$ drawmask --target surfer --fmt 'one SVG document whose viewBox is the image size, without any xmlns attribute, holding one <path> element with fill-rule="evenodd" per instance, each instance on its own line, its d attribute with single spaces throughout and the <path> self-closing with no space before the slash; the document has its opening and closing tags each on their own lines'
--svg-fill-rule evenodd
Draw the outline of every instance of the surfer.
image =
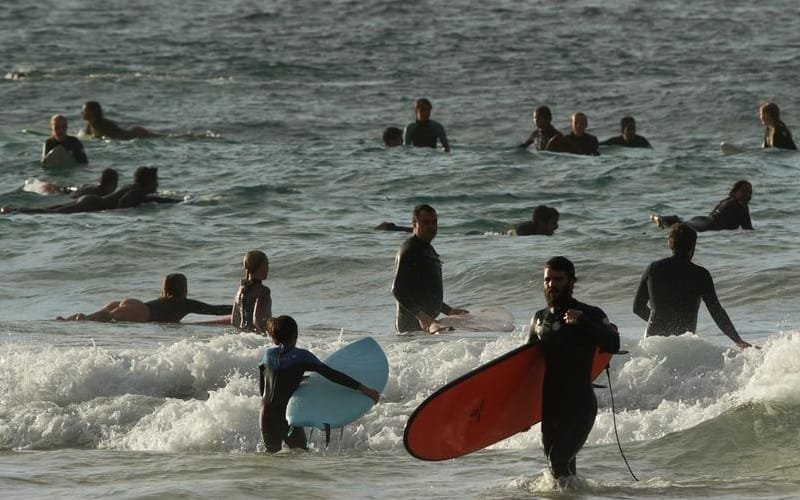
<svg viewBox="0 0 800 500">
<path fill-rule="evenodd" d="M 571 125 L 572 131 L 568 134 L 564 136 L 551 139 L 547 146 L 547 151 L 577 154 L 582 155 L 599 155 L 598 144 L 597 137 L 586 132 L 588 125 L 588 119 L 584 113 L 579 112 L 572 115 L 571 120 Z"/>
<path fill-rule="evenodd" d="M 267 452 L 272 453 L 280 451 L 283 441 L 291 448 L 307 449 L 305 433 L 303 427 L 291 427 L 286 420 L 286 408 L 290 398 L 301 382 L 306 371 L 316 372 L 335 383 L 357 390 L 377 403 L 381 395 L 375 390 L 365 386 L 351 377 L 324 364 L 310 351 L 296 347 L 298 329 L 295 320 L 289 316 L 281 316 L 268 319 L 267 332 L 276 347 L 267 348 L 259 364 L 259 383 L 261 398 L 260 429 Z"/>
<path fill-rule="evenodd" d="M 224 315 L 231 314 L 231 305 L 212 305 L 199 301 L 187 298 L 188 292 L 187 279 L 185 275 L 178 273 L 173 273 L 165 276 L 162 283 L 160 298 L 145 302 L 129 298 L 109 303 L 102 309 L 90 314 L 77 313 L 65 318 L 60 316 L 55 319 L 60 320 L 89 321 L 108 322 L 115 321 L 142 322 L 179 323 L 183 317 L 191 313 L 209 315 Z"/>
<path fill-rule="evenodd" d="M 443 288 L 441 262 L 437 253 L 431 244 L 436 235 L 438 227 L 437 213 L 430 205 L 422 204 L 414 208 L 412 218 L 413 235 L 405 241 L 396 255 L 395 264 L 395 275 L 391 291 L 396 301 L 396 315 L 395 328 L 398 333 L 417 331 L 435 332 L 439 330 L 435 320 L 440 313 L 447 315 L 459 315 L 469 313 L 464 309 L 453 308 L 443 301 Z"/>
<path fill-rule="evenodd" d="M 92 101 L 87 101 L 82 107 L 81 116 L 87 123 L 84 129 L 86 134 L 96 138 L 106 137 L 112 139 L 117 139 L 126 140 L 159 137 L 159 135 L 151 132 L 142 127 L 134 127 L 127 130 L 120 127 L 114 122 L 104 117 L 103 111 L 101 106 L 98 102 Z"/>
<path fill-rule="evenodd" d="M 382 136 L 383 142 L 385 147 L 394 147 L 403 145 L 403 131 L 396 127 L 388 127 L 384 129 Z"/>
<path fill-rule="evenodd" d="M 78 187 L 74 187 L 70 186 L 62 188 L 62 192 L 69 194 L 71 198 L 79 198 L 85 195 L 90 195 L 105 196 L 115 191 L 118 185 L 118 172 L 112 168 L 107 168 L 102 171 L 97 184 L 88 184 Z"/>
<path fill-rule="evenodd" d="M 650 263 L 644 272 L 634 300 L 633 309 L 634 313 L 647 322 L 646 336 L 665 336 L 680 335 L 687 332 L 696 332 L 698 310 L 701 298 L 715 322 L 722 332 L 727 336 L 741 349 L 752 346 L 740 337 L 717 296 L 712 278 L 708 270 L 691 262 L 695 251 L 697 232 L 689 224 L 681 223 L 672 226 L 669 232 L 668 241 L 673 256 Z"/>
<path fill-rule="evenodd" d="M 652 148 L 651 144 L 642 136 L 636 134 L 636 126 L 635 119 L 630 116 L 625 116 L 620 120 L 621 135 L 607 139 L 598 144 L 602 146 L 608 145 L 635 148 Z"/>
<path fill-rule="evenodd" d="M 88 164 L 88 160 L 83 145 L 80 140 L 73 136 L 67 135 L 68 123 L 66 118 L 60 114 L 56 114 L 51 117 L 49 124 L 50 126 L 51 135 L 43 145 L 42 156 L 42 164 L 54 148 L 60 146 L 70 153 L 78 164 Z"/>
<path fill-rule="evenodd" d="M 539 205 L 533 211 L 531 220 L 518 223 L 513 225 L 507 232 L 508 235 L 524 236 L 531 235 L 553 235 L 555 231 L 558 227 L 559 213 L 555 208 L 544 205 Z"/>
<path fill-rule="evenodd" d="M 709 216 L 697 216 L 685 222 L 695 230 L 699 232 L 710 230 L 734 230 L 740 227 L 746 230 L 753 230 L 748 206 L 752 196 L 752 185 L 747 180 L 739 180 L 734 184 L 729 193 L 728 197 L 719 202 L 711 212 Z M 650 214 L 650 220 L 660 228 L 669 227 L 675 224 L 683 222 L 677 215 L 663 216 L 656 214 Z"/>
<path fill-rule="evenodd" d="M 562 136 L 561 132 L 554 128 L 551 123 L 552 119 L 552 115 L 550 109 L 546 106 L 538 106 L 533 113 L 533 121 L 535 128 L 526 141 L 519 145 L 520 148 L 528 148 L 531 144 L 535 144 L 538 151 L 542 151 L 546 150 L 547 145 L 553 137 Z"/>
<path fill-rule="evenodd" d="M 270 289 L 261 283 L 267 279 L 269 271 L 269 262 L 265 253 L 257 250 L 253 250 L 246 253 L 243 259 L 243 267 L 245 276 L 241 281 L 234 299 L 231 321 L 232 325 L 243 331 L 262 333 L 266 331 L 266 322 L 272 315 L 272 303 Z"/>
<path fill-rule="evenodd" d="M 450 148 L 444 128 L 440 123 L 430 119 L 432 104 L 427 98 L 420 98 L 415 101 L 415 122 L 409 123 L 405 128 L 403 135 L 403 143 L 408 146 L 437 148 L 437 139 L 445 152 L 449 152 Z"/>
<path fill-rule="evenodd" d="M 542 441 L 550 472 L 562 487 L 566 485 L 571 477 L 576 475 L 576 456 L 586 440 L 593 426 L 597 411 L 597 402 L 593 391 L 591 373 L 596 347 L 611 353 L 619 351 L 620 341 L 618 331 L 601 309 L 578 301 L 572 297 L 574 284 L 577 280 L 573 263 L 565 257 L 557 256 L 548 260 L 544 267 L 543 288 L 548 307 L 536 312 L 531 321 L 528 343 L 542 343 L 546 366 L 542 397 Z"/>
<path fill-rule="evenodd" d="M 780 111 L 777 105 L 771 102 L 766 102 L 759 107 L 759 116 L 761 123 L 765 126 L 765 130 L 762 148 L 777 148 L 798 150 L 793 140 L 792 135 L 784 123 L 780 120 Z"/>
<path fill-rule="evenodd" d="M 158 186 L 157 167 L 143 167 L 138 167 L 134 174 L 134 183 L 122 187 L 110 194 L 103 196 L 91 194 L 84 195 L 72 202 L 40 209 L 4 207 L 0 208 L 0 213 L 18 212 L 23 213 L 42 213 L 46 214 L 90 212 L 135 207 L 145 203 L 153 202 L 158 203 L 177 203 L 182 200 L 177 199 L 154 196 Z"/>
</svg>

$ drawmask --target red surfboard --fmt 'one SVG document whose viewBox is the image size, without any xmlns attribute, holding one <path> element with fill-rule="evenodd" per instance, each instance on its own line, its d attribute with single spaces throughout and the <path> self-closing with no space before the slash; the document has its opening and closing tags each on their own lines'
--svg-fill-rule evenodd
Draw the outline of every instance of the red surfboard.
<svg viewBox="0 0 800 500">
<path fill-rule="evenodd" d="M 404 444 L 408 452 L 416 458 L 429 461 L 438 461 L 459 457 L 484 448 L 523 431 L 541 421 L 542 409 L 542 390 L 545 367 L 543 352 L 540 344 L 526 344 L 452 381 L 427 398 L 412 414 L 407 423 L 404 434 Z M 593 380 L 604 370 L 613 354 L 598 351 L 595 356 L 592 372 Z"/>
</svg>

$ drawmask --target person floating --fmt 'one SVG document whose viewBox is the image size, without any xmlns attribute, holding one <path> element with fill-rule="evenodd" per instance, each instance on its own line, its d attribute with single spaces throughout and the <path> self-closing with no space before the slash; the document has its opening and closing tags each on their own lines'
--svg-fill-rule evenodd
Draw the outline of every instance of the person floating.
<svg viewBox="0 0 800 500">
<path fill-rule="evenodd" d="M 508 235 L 524 236 L 531 235 L 553 235 L 555 231 L 558 227 L 559 213 L 557 209 L 544 205 L 539 205 L 533 210 L 531 220 L 518 223 L 513 225 L 507 232 Z"/>
<path fill-rule="evenodd" d="M 588 119 L 584 113 L 579 112 L 572 115 L 571 120 L 571 126 L 572 130 L 569 134 L 559 137 L 557 136 L 550 140 L 547 146 L 547 151 L 576 154 L 581 155 L 591 155 L 595 156 L 599 155 L 599 144 L 596 136 L 589 134 L 586 130 L 588 126 Z"/>
<path fill-rule="evenodd" d="M 436 148 L 438 140 L 445 152 L 449 152 L 450 148 L 444 128 L 439 122 L 430 119 L 432 104 L 427 98 L 420 98 L 415 101 L 415 121 L 408 124 L 405 128 L 403 134 L 403 142 L 406 146 L 411 145 L 418 147 L 425 147 Z"/>
<path fill-rule="evenodd" d="M 130 129 L 123 129 L 114 122 L 104 117 L 104 113 L 100 104 L 94 101 L 88 101 L 82 106 L 81 115 L 86 122 L 84 133 L 92 137 L 126 140 L 158 137 L 160 136 L 142 127 L 134 127 Z"/>
<path fill-rule="evenodd" d="M 336 383 L 360 392 L 377 402 L 381 395 L 375 390 L 365 386 L 351 377 L 324 364 L 313 354 L 307 350 L 296 347 L 298 328 L 294 319 L 289 316 L 277 316 L 269 319 L 267 323 L 267 333 L 276 346 L 266 349 L 259 364 L 259 387 L 261 396 L 260 429 L 267 453 L 279 452 L 284 441 L 290 448 L 308 449 L 303 427 L 291 427 L 286 419 L 286 410 L 289 400 L 301 382 L 306 371 L 313 371 Z"/>
<path fill-rule="evenodd" d="M 621 135 L 614 137 L 608 139 L 600 142 L 599 145 L 604 146 L 617 146 L 635 148 L 652 148 L 651 144 L 642 136 L 636 134 L 636 126 L 635 119 L 630 116 L 625 116 L 620 120 Z"/>
<path fill-rule="evenodd" d="M 234 298 L 233 311 L 231 321 L 232 325 L 243 331 L 262 333 L 266 332 L 266 322 L 272 315 L 272 303 L 270 289 L 261 283 L 267 279 L 269 271 L 269 262 L 265 253 L 257 250 L 253 250 L 246 253 L 243 259 L 244 276 Z"/>
<path fill-rule="evenodd" d="M 550 109 L 546 106 L 539 106 L 534 111 L 532 116 L 535 129 L 531 133 L 527 140 L 519 145 L 520 148 L 528 148 L 531 144 L 535 144 L 538 151 L 542 151 L 546 150 L 548 144 L 553 138 L 562 136 L 561 132 L 554 128 L 551 123 L 552 119 L 552 115 Z"/>
<path fill-rule="evenodd" d="M 739 180 L 733 186 L 729 193 L 728 197 L 719 202 L 711 212 L 709 216 L 697 216 L 685 222 L 697 232 L 721 230 L 734 230 L 740 228 L 747 230 L 753 229 L 748 206 L 752 196 L 752 186 L 747 180 Z M 682 221 L 680 217 L 674 215 L 666 216 L 651 213 L 650 220 L 660 228 L 669 227 Z"/>
<path fill-rule="evenodd" d="M 75 163 L 84 165 L 89 163 L 83 145 L 79 139 L 73 136 L 67 135 L 68 123 L 66 118 L 59 114 L 54 114 L 49 121 L 51 135 L 43 145 L 41 163 L 46 166 L 62 166 L 60 165 L 50 165 L 51 161 L 50 158 L 57 154 L 59 148 L 63 149 Z"/>
<path fill-rule="evenodd" d="M 690 225 L 683 223 L 672 225 L 668 235 L 668 243 L 673 256 L 652 262 L 643 273 L 633 304 L 633 312 L 647 322 L 646 336 L 674 336 L 696 331 L 698 310 L 701 298 L 719 329 L 741 349 L 748 348 L 750 344 L 742 340 L 717 296 L 712 278 L 708 270 L 691 262 L 695 252 L 697 233 Z"/>
<path fill-rule="evenodd" d="M 573 298 L 573 288 L 577 280 L 573 263 L 562 255 L 548 259 L 544 267 L 543 290 L 548 307 L 536 312 L 531 320 L 528 343 L 542 343 L 546 366 L 542 394 L 542 442 L 550 473 L 563 488 L 576 473 L 576 456 L 584 444 L 593 426 L 597 411 L 597 403 L 593 390 L 591 374 L 596 348 L 613 354 L 619 350 L 620 342 L 618 331 L 601 309 L 578 301 Z"/>
<path fill-rule="evenodd" d="M 781 120 L 779 107 L 775 103 L 767 102 L 760 106 L 759 111 L 759 117 L 765 128 L 764 136 L 762 144 L 762 148 L 778 148 L 796 150 L 798 149 L 794 142 L 791 132 Z"/>
<path fill-rule="evenodd" d="M 438 227 L 437 213 L 430 205 L 422 204 L 414 208 L 412 218 L 413 235 L 405 241 L 396 255 L 395 264 L 395 273 L 392 290 L 396 303 L 396 311 L 395 328 L 398 333 L 419 331 L 436 332 L 439 328 L 435 320 L 440 313 L 447 315 L 459 315 L 469 313 L 464 309 L 453 308 L 444 302 L 441 263 L 439 256 L 431 244 L 436 235 Z"/>
<path fill-rule="evenodd" d="M 396 127 L 388 127 L 383 130 L 382 139 L 385 147 L 394 147 L 403 145 L 403 131 Z"/>
<path fill-rule="evenodd" d="M 91 321 L 106 322 L 117 321 L 138 322 L 180 323 L 181 319 L 190 313 L 208 315 L 226 315 L 231 314 L 231 305 L 212 305 L 199 301 L 187 298 L 188 292 L 187 279 L 185 275 L 178 273 L 173 273 L 165 276 L 162 283 L 161 296 L 157 299 L 146 302 L 129 298 L 109 303 L 102 309 L 90 314 L 77 313 L 65 318 L 58 316 L 57 320 Z"/>
</svg>

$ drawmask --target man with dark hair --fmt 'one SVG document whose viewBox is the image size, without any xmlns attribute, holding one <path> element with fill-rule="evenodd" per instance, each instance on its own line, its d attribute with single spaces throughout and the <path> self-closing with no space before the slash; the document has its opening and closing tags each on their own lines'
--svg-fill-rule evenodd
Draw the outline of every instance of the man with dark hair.
<svg viewBox="0 0 800 500">
<path fill-rule="evenodd" d="M 82 118 L 86 121 L 86 125 L 83 130 L 86 134 L 96 138 L 106 137 L 112 139 L 117 139 L 126 140 L 158 137 L 159 135 L 139 126 L 128 129 L 123 129 L 111 120 L 105 118 L 101 105 L 95 101 L 88 101 L 82 106 L 81 113 Z"/>
<path fill-rule="evenodd" d="M 621 119 L 620 125 L 621 129 L 621 135 L 608 139 L 599 143 L 601 145 L 607 145 L 637 148 L 653 148 L 644 136 L 636 135 L 636 126 L 635 119 L 630 116 L 626 116 Z"/>
<path fill-rule="evenodd" d="M 441 262 L 431 242 L 436 235 L 438 227 L 437 213 L 430 205 L 422 204 L 414 208 L 412 219 L 413 235 L 404 242 L 397 254 L 395 261 L 395 275 L 392 287 L 392 293 L 396 301 L 396 318 L 395 325 L 397 333 L 416 331 L 436 332 L 439 328 L 435 320 L 439 313 L 450 315 L 467 314 L 467 310 L 454 308 L 444 303 Z"/>
<path fill-rule="evenodd" d="M 546 367 L 543 388 L 542 411 L 542 441 L 550 472 L 561 486 L 565 486 L 571 477 L 576 475 L 576 456 L 586 440 L 593 426 L 597 411 L 597 402 L 593 391 L 591 373 L 597 347 L 612 354 L 619 350 L 620 342 L 616 326 L 611 324 L 602 309 L 577 301 L 572 294 L 576 278 L 574 264 L 566 257 L 559 256 L 549 259 L 544 267 L 543 288 L 548 307 L 536 312 L 531 321 L 528 343 L 542 343 Z"/>
<path fill-rule="evenodd" d="M 403 131 L 396 127 L 388 127 L 384 129 L 382 135 L 382 139 L 385 147 L 394 147 L 403 145 Z"/>
<path fill-rule="evenodd" d="M 518 146 L 522 148 L 526 148 L 535 143 L 537 151 L 542 151 L 546 150 L 547 145 L 553 137 L 562 136 L 561 132 L 554 128 L 551 123 L 552 119 L 552 115 L 550 109 L 546 106 L 538 106 L 533 113 L 533 121 L 535 128 L 526 141 Z"/>
<path fill-rule="evenodd" d="M 441 144 L 444 151 L 449 153 L 450 149 L 444 127 L 438 122 L 430 119 L 432 108 L 431 102 L 425 98 L 420 98 L 415 101 L 415 122 L 409 123 L 405 128 L 403 135 L 403 143 L 408 146 L 437 148 L 437 139 Z"/>
<path fill-rule="evenodd" d="M 518 223 L 513 225 L 506 234 L 519 236 L 536 235 L 553 235 L 558 226 L 559 212 L 555 208 L 544 205 L 539 205 L 533 211 L 531 220 Z"/>
<path fill-rule="evenodd" d="M 741 349 L 752 346 L 740 337 L 726 312 L 720 303 L 710 273 L 706 269 L 691 262 L 695 250 L 697 234 L 692 227 L 684 223 L 672 225 L 668 237 L 669 246 L 673 252 L 673 256 L 651 263 L 644 272 L 633 305 L 634 313 L 647 322 L 646 336 L 665 336 L 680 335 L 686 332 L 696 332 L 698 311 L 701 298 L 705 303 L 707 308 L 718 327 Z"/>
</svg>

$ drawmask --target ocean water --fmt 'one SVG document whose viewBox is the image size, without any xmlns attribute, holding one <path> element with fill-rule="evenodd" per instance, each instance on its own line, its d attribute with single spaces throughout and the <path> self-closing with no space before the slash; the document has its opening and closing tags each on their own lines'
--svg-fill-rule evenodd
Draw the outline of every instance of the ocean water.
<svg viewBox="0 0 800 500">
<path fill-rule="evenodd" d="M 800 266 L 797 200 L 800 154 L 758 150 L 762 133 L 756 110 L 761 101 L 776 101 L 790 130 L 800 130 L 800 99 L 797 94 L 800 40 L 792 2 L 635 1 L 517 2 L 342 1 L 181 3 L 113 0 L 102 3 L 8 0 L 0 13 L 0 155 L 0 205 L 43 207 L 63 200 L 22 191 L 29 176 L 79 184 L 93 181 L 104 167 L 115 167 L 125 183 L 138 165 L 159 166 L 161 194 L 185 199 L 181 204 L 86 215 L 0 215 L 0 498 L 284 498 L 292 494 L 312 498 L 792 498 L 800 491 Z M 609 393 L 599 389 L 600 412 L 578 461 L 579 479 L 570 491 L 561 491 L 547 478 L 538 427 L 470 456 L 441 463 L 416 462 L 402 448 L 403 425 L 414 408 L 441 385 L 523 343 L 529 315 L 542 306 L 541 266 L 548 257 L 561 254 L 577 263 L 577 298 L 602 307 L 618 326 L 629 354 L 613 360 L 611 375 L 619 437 L 638 482 L 631 479 L 617 450 Z M 230 302 L 241 274 L 241 257 L 252 248 L 268 253 L 274 312 L 297 318 L 301 344 L 322 357 L 364 335 L 374 336 L 387 353 L 392 371 L 381 403 L 325 446 L 315 433 L 310 453 L 261 454 L 256 365 L 266 339 L 226 328 L 194 325 L 68 323 L 52 321 L 58 315 L 92 311 L 122 297 L 155 298 L 164 273 L 187 274 L 190 296 L 213 304 Z M 668 254 L 665 233 L 648 222 L 649 212 L 706 215 L 739 178 L 753 182 L 751 213 L 755 230 L 700 234 L 695 261 L 712 271 L 723 304 L 744 338 L 762 348 L 738 352 L 701 307 L 697 336 L 643 339 L 644 323 L 631 313 L 634 292 L 646 263 Z M 465 308 L 504 304 L 515 315 L 516 332 L 406 337 L 393 334 L 392 264 L 405 234 L 373 231 L 380 221 L 409 224 L 411 208 L 422 201 L 437 207 L 441 227 L 434 244 L 443 259 L 447 303 Z M 541 103 L 551 106 L 556 127 L 566 131 L 571 112 L 586 112 L 590 131 L 602 139 L 617 134 L 620 117 L 631 113 L 653 151 L 604 150 L 594 159 L 515 149 L 531 130 L 531 111 Z M 142 125 L 167 137 L 132 141 L 85 140 L 89 167 L 43 170 L 38 159 L 50 115 L 64 113 L 74 134 L 81 125 L 80 105 L 89 99 L 101 102 L 108 117 L 127 127 Z M 433 118 L 445 124 L 453 152 L 381 147 L 381 130 L 413 121 L 413 100 L 423 95 L 433 101 Z M 553 237 L 508 238 L 501 232 L 543 202 L 561 211 L 560 228 Z M 723 139 L 752 150 L 734 157 L 719 153 Z"/>
</svg>

